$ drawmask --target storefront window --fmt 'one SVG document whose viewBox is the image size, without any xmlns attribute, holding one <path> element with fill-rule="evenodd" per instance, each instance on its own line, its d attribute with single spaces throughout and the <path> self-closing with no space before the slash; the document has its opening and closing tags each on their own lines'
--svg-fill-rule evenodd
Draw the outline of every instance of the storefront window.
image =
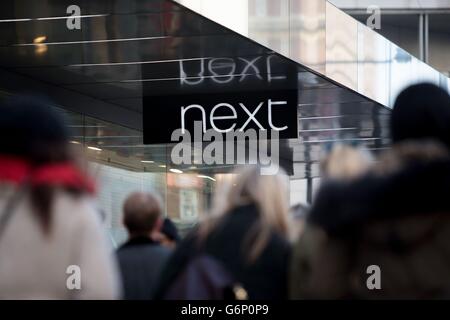
<svg viewBox="0 0 450 320">
<path fill-rule="evenodd" d="M 160 196 L 164 205 L 164 214 L 173 220 L 182 235 L 191 229 L 205 213 L 209 207 L 216 180 L 213 175 L 202 174 L 201 168 L 191 166 L 187 172 L 172 168 L 167 160 L 170 146 L 166 145 L 143 145 L 141 132 L 78 114 L 57 109 L 63 113 L 72 134 L 71 143 L 79 147 L 81 151 L 89 161 L 93 176 L 96 178 L 98 186 L 98 208 L 103 218 L 113 244 L 117 247 L 127 239 L 127 233 L 122 222 L 122 206 L 126 197 L 133 191 L 153 192 Z"/>
<path fill-rule="evenodd" d="M 429 17 L 429 61 L 430 65 L 448 76 L 450 75 L 450 43 L 449 14 L 430 14 Z"/>
</svg>

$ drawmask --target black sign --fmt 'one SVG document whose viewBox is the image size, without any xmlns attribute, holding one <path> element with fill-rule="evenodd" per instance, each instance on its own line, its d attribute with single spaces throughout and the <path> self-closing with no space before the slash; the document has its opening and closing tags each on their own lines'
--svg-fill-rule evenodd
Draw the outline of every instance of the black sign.
<svg viewBox="0 0 450 320">
<path fill-rule="evenodd" d="M 194 122 L 201 123 L 201 130 L 203 134 L 208 130 L 212 129 L 225 135 L 226 133 L 236 131 L 244 132 L 249 129 L 253 129 L 257 132 L 267 129 L 269 138 L 272 130 L 277 131 L 281 139 L 298 138 L 297 99 L 297 90 L 284 90 L 282 91 L 246 92 L 181 95 L 159 96 L 146 96 L 143 100 L 143 114 L 144 144 L 152 144 L 175 143 L 180 141 L 171 139 L 173 133 L 179 128 L 182 133 L 189 132 L 191 139 L 199 140 L 198 136 L 194 136 Z"/>
</svg>

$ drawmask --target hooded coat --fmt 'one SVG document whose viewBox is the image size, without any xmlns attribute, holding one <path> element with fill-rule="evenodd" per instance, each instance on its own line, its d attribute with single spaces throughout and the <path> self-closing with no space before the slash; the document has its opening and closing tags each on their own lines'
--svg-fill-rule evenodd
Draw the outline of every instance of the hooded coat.
<svg viewBox="0 0 450 320">
<path fill-rule="evenodd" d="M 294 248 L 290 274 L 290 297 L 294 299 L 419 299 L 450 298 L 450 160 L 444 156 L 439 159 L 407 162 L 402 168 L 385 174 L 372 173 L 355 181 L 347 182 L 336 181 L 325 184 L 319 192 L 307 220 L 307 227 Z M 393 158 L 397 157 L 394 151 Z"/>
</svg>

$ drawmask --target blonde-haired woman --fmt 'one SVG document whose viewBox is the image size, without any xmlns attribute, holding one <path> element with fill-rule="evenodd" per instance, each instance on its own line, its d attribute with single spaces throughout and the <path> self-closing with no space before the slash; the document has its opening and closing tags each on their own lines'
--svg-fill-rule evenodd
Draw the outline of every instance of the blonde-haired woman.
<svg viewBox="0 0 450 320">
<path fill-rule="evenodd" d="M 322 160 L 320 164 L 321 174 L 323 179 L 344 180 L 351 180 L 359 177 L 368 172 L 372 165 L 372 158 L 370 153 L 349 145 L 341 144 L 336 144 L 331 150 Z"/>
<path fill-rule="evenodd" d="M 191 273 L 186 275 L 189 264 L 199 256 L 207 257 L 213 260 L 213 264 L 209 264 L 209 269 L 215 268 L 220 265 L 219 269 L 229 274 L 233 281 L 240 284 L 246 293 L 245 296 L 250 299 L 283 299 L 287 297 L 287 271 L 290 252 L 290 246 L 288 242 L 288 221 L 287 178 L 284 174 L 274 175 L 261 175 L 257 166 L 238 169 L 233 177 L 218 187 L 216 194 L 211 216 L 201 223 L 198 228 L 182 242 L 173 255 L 167 265 L 156 298 L 168 298 L 167 292 L 176 287 L 186 289 L 186 286 L 191 286 L 188 291 L 200 291 L 211 284 L 206 285 L 201 281 L 209 281 L 207 276 L 197 277 Z M 192 296 L 185 296 L 175 295 L 179 298 L 192 298 Z M 195 271 L 203 274 L 209 270 Z M 200 279 L 197 283 L 193 283 L 192 279 Z M 184 282 L 177 286 L 176 281 Z"/>
</svg>

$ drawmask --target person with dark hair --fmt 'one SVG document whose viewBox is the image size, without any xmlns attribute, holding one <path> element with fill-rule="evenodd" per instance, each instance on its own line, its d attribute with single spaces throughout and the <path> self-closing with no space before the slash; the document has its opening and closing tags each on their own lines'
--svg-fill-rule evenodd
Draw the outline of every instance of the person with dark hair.
<svg viewBox="0 0 450 320">
<path fill-rule="evenodd" d="M 124 203 L 123 210 L 124 215 L 123 222 L 129 233 L 129 240 L 117 250 L 117 254 L 121 272 L 124 291 L 124 298 L 128 300 L 144 300 L 152 298 L 155 284 L 157 281 L 163 266 L 171 252 L 169 249 L 159 244 L 157 239 L 162 223 L 162 207 L 159 199 L 152 194 L 136 192 L 129 195 Z"/>
<path fill-rule="evenodd" d="M 421 83 L 409 87 L 400 93 L 395 102 L 392 112 L 390 124 L 393 143 L 396 143 L 407 140 L 436 140 L 443 144 L 450 149 L 450 96 L 448 92 L 432 84 L 426 83 Z"/>
<path fill-rule="evenodd" d="M 60 116 L 50 107 L 51 102 L 29 96 L 9 98 L 0 105 L 0 295 L 0 299 L 113 299 L 119 297 L 120 291 L 116 266 L 107 238 L 103 232 L 99 218 L 90 198 L 95 191 L 94 183 L 76 164 L 68 142 L 69 134 Z"/>
<path fill-rule="evenodd" d="M 296 299 L 327 299 L 346 298 L 369 299 L 446 299 L 450 297 L 450 262 L 447 257 L 450 250 L 450 158 L 450 98 L 447 92 L 431 84 L 418 84 L 408 88 L 399 95 L 392 112 L 391 127 L 393 146 L 381 156 L 368 174 L 351 182 L 329 181 L 321 186 L 307 219 L 307 225 L 302 236 L 298 241 L 294 249 L 290 275 L 290 297 Z"/>
<path fill-rule="evenodd" d="M 180 237 L 177 229 L 175 225 L 170 218 L 165 218 L 159 233 L 157 235 L 157 241 L 162 245 L 167 247 L 171 249 L 174 249 L 179 242 L 180 241 Z"/>
</svg>

